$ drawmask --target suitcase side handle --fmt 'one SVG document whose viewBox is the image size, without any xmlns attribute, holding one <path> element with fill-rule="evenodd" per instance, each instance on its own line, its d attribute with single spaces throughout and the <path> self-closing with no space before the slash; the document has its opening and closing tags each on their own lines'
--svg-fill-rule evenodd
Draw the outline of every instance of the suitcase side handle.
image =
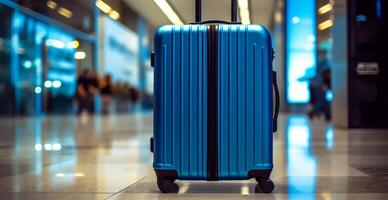
<svg viewBox="0 0 388 200">
<path fill-rule="evenodd" d="M 273 71 L 273 77 L 272 77 L 275 94 L 275 103 L 273 123 L 273 132 L 276 132 L 277 130 L 277 121 L 279 113 L 280 108 L 280 100 L 279 91 L 277 83 L 277 79 L 276 77 L 277 75 L 275 71 Z"/>
<path fill-rule="evenodd" d="M 202 0 L 195 0 L 195 21 L 196 23 L 200 23 L 202 19 L 201 18 L 201 4 Z M 237 22 L 237 0 L 231 0 L 231 22 L 233 23 Z"/>
</svg>

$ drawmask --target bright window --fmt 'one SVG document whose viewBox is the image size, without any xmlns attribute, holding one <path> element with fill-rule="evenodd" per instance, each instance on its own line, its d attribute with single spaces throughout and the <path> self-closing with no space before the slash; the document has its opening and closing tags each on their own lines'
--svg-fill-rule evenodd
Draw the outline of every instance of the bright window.
<svg viewBox="0 0 388 200">
<path fill-rule="evenodd" d="M 308 79 L 316 75 L 316 29 L 315 6 L 315 0 L 287 0 L 286 9 L 286 54 L 287 90 L 287 102 L 291 104 L 306 103 L 310 102 L 310 96 Z"/>
</svg>

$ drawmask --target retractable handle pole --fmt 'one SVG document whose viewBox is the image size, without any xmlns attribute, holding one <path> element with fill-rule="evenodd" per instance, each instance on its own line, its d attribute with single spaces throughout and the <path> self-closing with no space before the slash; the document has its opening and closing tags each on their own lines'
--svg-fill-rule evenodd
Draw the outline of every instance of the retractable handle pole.
<svg viewBox="0 0 388 200">
<path fill-rule="evenodd" d="M 231 0 L 231 21 L 233 22 L 237 22 L 237 0 Z"/>
<path fill-rule="evenodd" d="M 201 18 L 201 0 L 195 0 L 195 22 L 200 23 L 202 19 Z M 237 22 L 237 0 L 231 0 L 231 22 Z"/>
<path fill-rule="evenodd" d="M 201 22 L 202 19 L 200 18 L 202 17 L 201 14 L 201 8 L 202 10 L 201 3 L 203 1 L 199 0 L 196 0 L 195 3 L 195 22 Z"/>
</svg>

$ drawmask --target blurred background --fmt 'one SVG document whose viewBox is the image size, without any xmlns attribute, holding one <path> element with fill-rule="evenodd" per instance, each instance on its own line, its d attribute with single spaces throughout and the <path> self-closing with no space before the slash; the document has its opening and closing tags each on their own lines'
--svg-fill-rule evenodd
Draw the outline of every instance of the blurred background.
<svg viewBox="0 0 388 200">
<path fill-rule="evenodd" d="M 0 116 L 33 116 L 57 114 L 104 113 L 126 113 L 134 111 L 153 109 L 153 71 L 150 65 L 150 54 L 153 44 L 153 33 L 160 26 L 167 24 L 178 24 L 194 22 L 194 0 L 189 1 L 177 0 L 170 1 L 160 0 L 99 0 L 95 1 L 81 0 L 70 1 L 58 0 L 0 0 L 1 15 L 0 48 L 0 100 L 3 105 L 0 109 Z M 254 0 L 239 0 L 238 4 L 239 8 L 239 19 L 242 23 L 262 24 L 271 31 L 276 55 L 274 66 L 279 75 L 283 112 L 306 113 L 310 118 L 323 117 L 329 122 L 334 117 L 334 123 L 346 127 L 382 127 L 387 122 L 387 96 L 384 78 L 387 73 L 384 69 L 386 48 L 387 21 L 384 12 L 387 8 L 386 2 L 379 0 L 366 1 L 360 0 L 348 3 L 343 0 L 321 0 L 301 2 L 297 0 L 278 0 L 274 1 Z M 222 0 L 213 0 L 203 2 L 204 19 L 218 19 L 229 20 L 230 2 Z M 332 116 L 331 108 L 332 100 L 337 112 Z M 366 72 L 357 71 L 357 67 L 365 70 Z"/>
<path fill-rule="evenodd" d="M 3 104 L 0 114 L 8 116 L 28 116 L 58 114 L 70 114 L 79 112 L 101 113 L 104 103 L 103 95 L 112 97 L 112 104 L 107 109 L 111 112 L 128 112 L 136 107 L 147 108 L 152 107 L 152 71 L 149 66 L 149 60 L 152 32 L 156 26 L 138 14 L 130 7 L 129 2 L 115 0 L 106 2 L 84 0 L 66 1 L 20 0 L 22 1 L 0 1 L 1 22 L 0 51 L 1 57 L 0 100 Z"/>
<path fill-rule="evenodd" d="M 130 199 L 159 199 L 152 167 L 152 155 L 149 151 L 149 138 L 152 134 L 153 87 L 154 81 L 153 69 L 150 65 L 150 54 L 153 49 L 153 34 L 158 27 L 167 24 L 186 24 L 194 22 L 194 0 L 0 0 L 0 199 L 21 198 L 54 199 L 58 197 L 82 199 L 105 198 L 118 194 Z M 367 199 L 386 199 L 388 160 L 388 72 L 387 68 L 388 42 L 388 0 L 238 0 L 238 20 L 245 24 L 262 24 L 271 32 L 275 53 L 274 68 L 278 75 L 278 81 L 281 97 L 281 112 L 279 120 L 279 131 L 274 136 L 274 168 L 275 197 L 297 199 L 346 199 L 356 197 Z M 236 183 L 217 186 L 210 183 L 201 187 L 192 183 L 183 184 L 182 193 L 230 192 L 240 194 L 253 193 L 253 182 L 241 182 L 241 187 L 236 187 Z M 202 0 L 203 20 L 213 19 L 230 20 L 230 0 Z M 127 196 L 139 192 L 146 196 Z M 221 194 L 214 199 L 227 198 Z M 54 194 L 49 192 L 65 192 L 62 194 Z"/>
</svg>

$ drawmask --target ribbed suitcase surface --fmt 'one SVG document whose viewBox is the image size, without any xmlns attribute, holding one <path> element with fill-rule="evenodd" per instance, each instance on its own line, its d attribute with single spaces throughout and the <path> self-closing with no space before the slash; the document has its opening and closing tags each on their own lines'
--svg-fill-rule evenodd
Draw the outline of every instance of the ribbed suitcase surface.
<svg viewBox="0 0 388 200">
<path fill-rule="evenodd" d="M 218 165 L 219 179 L 246 179 L 249 171 L 257 169 L 272 169 L 272 77 L 272 50 L 270 37 L 267 31 L 259 25 L 219 25 L 218 70 L 218 156 L 219 160 Z"/>
<path fill-rule="evenodd" d="M 246 179 L 250 170 L 272 169 L 272 55 L 271 40 L 269 34 L 261 25 L 228 25 L 218 25 L 217 75 L 216 95 L 217 99 L 217 125 L 217 151 L 218 179 Z M 155 96 L 154 131 L 154 169 L 176 170 L 179 179 L 207 179 L 208 155 L 207 142 L 208 118 L 208 54 L 207 50 L 208 40 L 207 25 L 184 25 L 180 26 L 165 26 L 159 29 L 155 37 Z"/>
<path fill-rule="evenodd" d="M 206 65 L 207 61 L 207 37 L 206 26 L 192 25 L 186 25 L 182 26 L 165 26 L 159 29 L 155 38 L 155 93 L 154 134 L 155 145 L 154 156 L 154 169 L 169 169 L 176 170 L 180 178 L 185 179 L 206 179 L 207 175 L 207 97 L 207 69 Z"/>
</svg>

